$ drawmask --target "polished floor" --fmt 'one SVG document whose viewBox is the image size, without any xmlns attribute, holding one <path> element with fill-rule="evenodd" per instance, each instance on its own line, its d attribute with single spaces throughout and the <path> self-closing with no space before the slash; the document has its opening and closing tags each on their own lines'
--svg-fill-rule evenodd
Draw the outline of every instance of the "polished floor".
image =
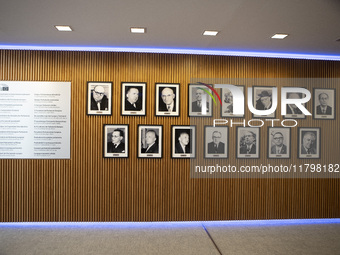
<svg viewBox="0 0 340 255">
<path fill-rule="evenodd" d="M 43 254 L 177 254 L 271 254 L 340 254 L 340 219 L 313 219 L 309 220 L 272 220 L 250 221 L 174 222 L 120 223 L 0 223 L 0 255 Z"/>
</svg>

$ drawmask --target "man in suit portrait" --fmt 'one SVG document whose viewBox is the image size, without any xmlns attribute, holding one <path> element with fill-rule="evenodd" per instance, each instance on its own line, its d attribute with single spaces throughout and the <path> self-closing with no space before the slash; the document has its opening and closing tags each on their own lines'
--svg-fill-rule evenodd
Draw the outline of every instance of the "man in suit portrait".
<svg viewBox="0 0 340 255">
<path fill-rule="evenodd" d="M 116 129 L 112 132 L 111 137 L 111 141 L 107 143 L 107 152 L 110 153 L 124 153 L 125 151 L 125 143 L 122 142 L 124 138 L 124 133 L 122 130 Z"/>
<path fill-rule="evenodd" d="M 315 143 L 316 139 L 316 135 L 312 132 L 306 132 L 303 136 L 303 138 L 301 150 L 301 154 L 316 154 Z"/>
<path fill-rule="evenodd" d="M 159 100 L 159 111 L 174 112 L 176 112 L 176 105 L 175 94 L 172 88 L 167 87 L 162 90 L 161 95 L 162 100 Z"/>
<path fill-rule="evenodd" d="M 222 136 L 221 132 L 217 131 L 214 131 L 212 135 L 212 142 L 208 143 L 208 153 L 211 154 L 222 154 L 224 153 L 225 145 L 223 142 L 220 142 Z"/>
<path fill-rule="evenodd" d="M 190 139 L 189 134 L 185 131 L 184 131 L 180 133 L 178 140 L 175 145 L 175 153 L 191 153 L 191 151 L 189 143 Z"/>
<path fill-rule="evenodd" d="M 286 113 L 287 114 L 302 114 L 302 111 L 294 104 L 287 104 Z M 287 99 L 300 99 L 302 98 L 302 94 L 300 93 L 287 93 Z"/>
<path fill-rule="evenodd" d="M 276 133 L 272 134 L 273 138 L 272 141 L 274 144 L 271 148 L 271 154 L 287 154 L 287 146 L 283 143 L 284 139 L 284 137 L 282 133 L 280 132 L 274 132 Z"/>
<path fill-rule="evenodd" d="M 192 112 L 202 112 L 202 95 L 205 94 L 203 90 L 199 88 L 196 88 L 195 97 L 196 97 L 196 101 L 193 101 L 192 104 Z M 209 110 L 209 104 L 210 103 L 206 102 L 206 112 L 210 111 Z"/>
<path fill-rule="evenodd" d="M 328 104 L 329 97 L 328 94 L 323 92 L 324 93 L 320 93 L 318 97 L 320 105 L 317 106 L 316 110 L 318 115 L 332 115 L 332 106 L 331 108 Z"/>
<path fill-rule="evenodd" d="M 243 139 L 243 143 L 240 148 L 240 154 L 256 154 L 256 135 L 254 132 L 250 131 L 246 131 L 244 135 L 241 140 L 242 141 Z"/>
<path fill-rule="evenodd" d="M 264 90 L 259 94 L 258 95 L 259 99 L 256 102 L 256 106 L 254 107 L 258 110 L 267 110 L 271 108 L 272 104 L 272 98 L 271 91 L 269 90 Z"/>
<path fill-rule="evenodd" d="M 141 111 L 142 107 L 141 100 L 139 100 L 139 91 L 137 88 L 133 87 L 126 87 L 126 93 L 125 106 L 125 110 L 128 111 Z"/>
<path fill-rule="evenodd" d="M 92 91 L 91 96 L 91 110 L 96 110 L 107 111 L 108 109 L 108 99 L 106 95 L 105 94 L 105 90 L 103 86 L 96 85 Z"/>
<path fill-rule="evenodd" d="M 142 148 L 142 153 L 159 153 L 158 146 L 158 137 L 155 131 L 153 130 L 148 130 L 145 135 L 146 148 Z"/>
</svg>

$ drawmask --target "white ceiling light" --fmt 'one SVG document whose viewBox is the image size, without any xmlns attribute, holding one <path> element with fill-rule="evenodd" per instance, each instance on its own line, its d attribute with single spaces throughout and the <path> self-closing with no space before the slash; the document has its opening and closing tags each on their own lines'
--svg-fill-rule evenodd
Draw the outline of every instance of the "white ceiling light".
<svg viewBox="0 0 340 255">
<path fill-rule="evenodd" d="M 289 35 L 287 34 L 275 34 L 270 38 L 275 39 L 283 39 Z"/>
<path fill-rule="evenodd" d="M 141 28 L 143 27 L 138 28 L 134 27 L 135 28 L 130 28 L 131 33 L 146 33 L 146 28 Z"/>
<path fill-rule="evenodd" d="M 203 32 L 203 35 L 211 36 L 215 36 L 220 32 L 216 31 L 209 31 L 207 30 Z"/>
<path fill-rule="evenodd" d="M 59 31 L 73 31 L 71 27 L 66 25 L 56 25 L 55 28 Z"/>
</svg>

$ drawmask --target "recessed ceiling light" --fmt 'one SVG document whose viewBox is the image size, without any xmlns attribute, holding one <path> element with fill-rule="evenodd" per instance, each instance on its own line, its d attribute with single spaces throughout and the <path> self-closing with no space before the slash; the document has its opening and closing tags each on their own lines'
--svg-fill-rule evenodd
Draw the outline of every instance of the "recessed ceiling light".
<svg viewBox="0 0 340 255">
<path fill-rule="evenodd" d="M 55 28 L 59 31 L 73 31 L 71 27 L 66 25 L 56 25 Z"/>
<path fill-rule="evenodd" d="M 138 28 L 134 27 L 135 28 L 130 28 L 131 33 L 146 33 L 146 28 L 141 28 L 143 27 Z"/>
<path fill-rule="evenodd" d="M 203 32 L 203 35 L 214 36 L 215 36 L 220 32 L 216 31 L 209 31 L 207 30 Z"/>
<path fill-rule="evenodd" d="M 275 34 L 270 38 L 275 39 L 283 39 L 289 35 L 287 34 Z"/>
</svg>

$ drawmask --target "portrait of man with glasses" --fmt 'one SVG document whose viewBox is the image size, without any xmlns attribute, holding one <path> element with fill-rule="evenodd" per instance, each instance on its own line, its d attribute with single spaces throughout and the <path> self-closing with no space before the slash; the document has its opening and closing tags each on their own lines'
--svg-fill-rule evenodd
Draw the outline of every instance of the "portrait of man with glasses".
<svg viewBox="0 0 340 255">
<path fill-rule="evenodd" d="M 268 133 L 268 144 L 269 142 L 268 147 L 269 153 L 268 157 L 271 158 L 289 158 L 290 156 L 290 128 L 276 128 L 270 127 Z"/>
<path fill-rule="evenodd" d="M 111 97 L 112 83 L 110 82 L 88 82 L 88 93 L 87 110 L 87 114 L 94 115 L 111 115 Z"/>
<path fill-rule="evenodd" d="M 91 94 L 91 110 L 95 110 L 106 111 L 108 110 L 108 99 L 106 95 L 105 94 L 105 90 L 103 86 L 96 85 L 98 86 L 95 86 Z"/>
</svg>

